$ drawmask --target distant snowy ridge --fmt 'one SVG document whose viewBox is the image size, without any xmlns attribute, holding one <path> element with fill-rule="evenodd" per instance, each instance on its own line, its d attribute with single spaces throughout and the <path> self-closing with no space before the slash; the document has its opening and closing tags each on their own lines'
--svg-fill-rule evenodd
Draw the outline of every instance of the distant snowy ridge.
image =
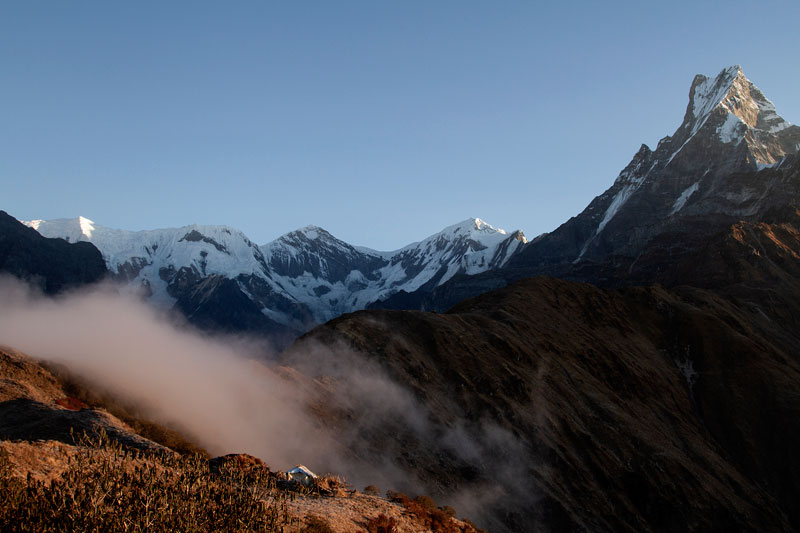
<svg viewBox="0 0 800 533">
<path fill-rule="evenodd" d="M 267 262 L 275 273 L 280 275 L 282 287 L 297 301 L 305 304 L 319 313 L 323 321 L 343 313 L 364 308 L 369 304 L 402 290 L 412 292 L 427 284 L 434 286 L 442 284 L 457 274 L 474 274 L 502 266 L 527 242 L 521 232 L 509 235 L 503 230 L 494 228 L 480 219 L 467 219 L 421 241 L 391 252 L 382 252 L 362 247 L 356 248 L 335 238 L 321 228 L 311 227 L 292 232 L 262 247 Z"/>
<path fill-rule="evenodd" d="M 129 282 L 134 286 L 142 286 L 150 293 L 154 302 L 162 306 L 171 306 L 175 301 L 175 297 L 168 289 L 170 278 L 182 268 L 189 268 L 204 276 L 216 274 L 234 278 L 240 275 L 261 275 L 265 270 L 265 263 L 259 248 L 238 230 L 223 226 L 207 226 L 193 225 L 185 227 L 132 232 L 101 226 L 84 217 L 74 219 L 36 220 L 23 223 L 35 229 L 44 236 L 63 238 L 70 242 L 84 241 L 91 242 L 100 250 L 110 271 L 119 279 Z"/>
<path fill-rule="evenodd" d="M 476 218 L 453 225 L 421 241 L 391 252 L 381 252 L 363 247 L 355 247 L 336 238 L 322 228 L 309 226 L 296 230 L 262 246 L 257 246 L 240 231 L 230 227 L 197 225 L 146 231 L 129 231 L 107 228 L 83 217 L 73 219 L 39 220 L 23 222 L 45 236 L 63 238 L 71 242 L 89 241 L 100 250 L 114 278 L 148 294 L 153 302 L 161 307 L 190 306 L 189 302 L 208 287 L 202 282 L 214 276 L 235 281 L 237 288 L 272 321 L 299 331 L 344 313 L 360 309 L 402 290 L 410 292 L 425 286 L 436 286 L 459 274 L 475 274 L 503 266 L 527 242 L 521 231 L 509 234 Z"/>
</svg>

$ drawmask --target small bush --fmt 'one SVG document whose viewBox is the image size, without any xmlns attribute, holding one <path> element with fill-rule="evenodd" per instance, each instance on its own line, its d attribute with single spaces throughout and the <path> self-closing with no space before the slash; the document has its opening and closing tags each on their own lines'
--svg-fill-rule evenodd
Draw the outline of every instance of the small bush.
<svg viewBox="0 0 800 533">
<path fill-rule="evenodd" d="M 430 527 L 431 531 L 437 533 L 461 533 L 462 529 L 456 525 L 451 516 L 448 515 L 440 509 L 435 509 L 429 513 Z"/>
<path fill-rule="evenodd" d="M 454 517 L 456 513 L 455 509 L 453 507 L 449 506 L 443 506 L 439 508 L 441 509 L 440 510 L 450 517 Z"/>
<path fill-rule="evenodd" d="M 349 486 L 344 478 L 331 474 L 325 474 L 314 479 L 309 488 L 310 492 L 325 496 L 335 496 L 342 495 L 349 491 Z"/>
<path fill-rule="evenodd" d="M 404 502 L 410 499 L 403 493 L 398 492 L 390 489 L 386 491 L 386 496 L 388 500 L 396 503 L 404 504 Z"/>
<path fill-rule="evenodd" d="M 437 506 L 435 502 L 431 497 L 423 495 L 415 497 L 414 501 L 427 512 L 431 512 L 437 509 Z"/>
<path fill-rule="evenodd" d="M 397 522 L 394 518 L 390 518 L 383 514 L 379 514 L 378 516 L 371 519 L 366 523 L 366 533 L 396 533 L 397 529 Z"/>
<path fill-rule="evenodd" d="M 380 495 L 380 491 L 376 486 L 372 485 L 367 485 L 369 486 L 364 487 L 363 492 L 368 495 L 374 496 L 378 496 Z"/>
</svg>

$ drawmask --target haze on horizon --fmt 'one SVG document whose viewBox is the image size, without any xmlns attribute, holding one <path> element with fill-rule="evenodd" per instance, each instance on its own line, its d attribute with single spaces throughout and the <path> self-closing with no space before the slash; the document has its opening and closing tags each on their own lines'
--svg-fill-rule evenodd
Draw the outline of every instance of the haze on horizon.
<svg viewBox="0 0 800 533">
<path fill-rule="evenodd" d="M 625 2 L 597 5 L 587 2 L 545 7 L 529 3 L 485 4 L 476 2 L 330 3 L 238 3 L 235 9 L 208 2 L 109 4 L 94 0 L 77 4 L 11 1 L 0 4 L 0 62 L 4 67 L 0 160 L 3 209 L 19 219 L 90 218 L 102 226 L 133 230 L 200 224 L 224 224 L 238 228 L 260 245 L 296 228 L 315 223 L 346 242 L 382 250 L 394 250 L 472 216 L 507 230 L 521 229 L 530 237 L 554 229 L 608 187 L 643 142 L 652 147 L 681 123 L 694 74 L 716 75 L 723 67 L 738 63 L 790 123 L 799 121 L 796 27 L 800 5 L 790 2 L 743 2 L 649 5 Z M 752 34 L 742 22 L 756 20 L 760 29 Z"/>
</svg>

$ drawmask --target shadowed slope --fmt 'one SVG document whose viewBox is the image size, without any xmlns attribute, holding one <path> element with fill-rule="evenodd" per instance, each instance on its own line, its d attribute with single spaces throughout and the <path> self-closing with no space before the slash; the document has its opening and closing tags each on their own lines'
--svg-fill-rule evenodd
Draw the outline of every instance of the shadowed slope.
<svg viewBox="0 0 800 533">
<path fill-rule="evenodd" d="M 699 289 L 684 288 L 672 293 L 657 287 L 613 291 L 547 278 L 527 279 L 461 304 L 444 315 L 397 311 L 360 312 L 332 321 L 299 340 L 296 351 L 314 343 L 346 347 L 380 362 L 398 382 L 408 385 L 426 408 L 439 433 L 396 459 L 426 477 L 444 479 L 441 490 L 446 493 L 468 484 L 478 485 L 494 479 L 501 459 L 492 455 L 454 457 L 439 437 L 460 426 L 477 436 L 480 421 L 491 420 L 514 437 L 517 479 L 505 482 L 513 488 L 521 478 L 531 484 L 512 491 L 487 519 L 495 530 L 501 522 L 511 531 L 530 531 L 579 527 L 591 530 L 784 529 L 800 524 L 793 502 L 797 500 L 800 465 L 791 455 L 800 443 L 800 396 L 800 370 L 791 339 L 760 312 Z M 365 430 L 364 454 L 381 439 Z"/>
<path fill-rule="evenodd" d="M 39 287 L 47 293 L 53 294 L 67 288 L 97 281 L 106 275 L 107 271 L 101 254 L 92 244 L 83 242 L 70 244 L 61 239 L 52 239 L 43 237 L 36 231 L 23 225 L 3 211 L 0 211 L 0 272 L 6 272 L 31 283 Z"/>
</svg>

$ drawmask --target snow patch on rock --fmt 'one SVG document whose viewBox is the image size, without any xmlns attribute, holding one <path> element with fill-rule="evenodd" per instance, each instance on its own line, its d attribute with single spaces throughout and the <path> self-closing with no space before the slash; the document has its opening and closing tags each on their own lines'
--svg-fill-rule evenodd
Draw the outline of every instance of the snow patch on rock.
<svg viewBox="0 0 800 533">
<path fill-rule="evenodd" d="M 700 82 L 695 85 L 692 95 L 692 113 L 694 118 L 690 134 L 692 136 L 704 125 L 710 114 L 722 101 L 730 90 L 733 83 L 741 72 L 740 65 L 735 65 L 724 69 L 716 78 L 707 78 L 703 75 Z"/>
<path fill-rule="evenodd" d="M 690 197 L 698 190 L 699 186 L 699 181 L 686 188 L 676 200 L 673 204 L 670 214 L 671 215 L 675 214 L 683 208 Z"/>
<path fill-rule="evenodd" d="M 725 122 L 717 128 L 717 134 L 720 140 L 724 143 L 730 143 L 735 141 L 737 144 L 742 141 L 743 137 L 739 131 L 747 127 L 742 120 L 736 115 L 732 113 L 729 113 L 726 118 Z"/>
<path fill-rule="evenodd" d="M 621 189 L 616 195 L 607 209 L 603 217 L 596 230 L 596 235 L 603 231 L 608 222 L 617 214 L 619 210 L 627 201 L 638 188 L 638 183 L 630 183 Z"/>
</svg>

